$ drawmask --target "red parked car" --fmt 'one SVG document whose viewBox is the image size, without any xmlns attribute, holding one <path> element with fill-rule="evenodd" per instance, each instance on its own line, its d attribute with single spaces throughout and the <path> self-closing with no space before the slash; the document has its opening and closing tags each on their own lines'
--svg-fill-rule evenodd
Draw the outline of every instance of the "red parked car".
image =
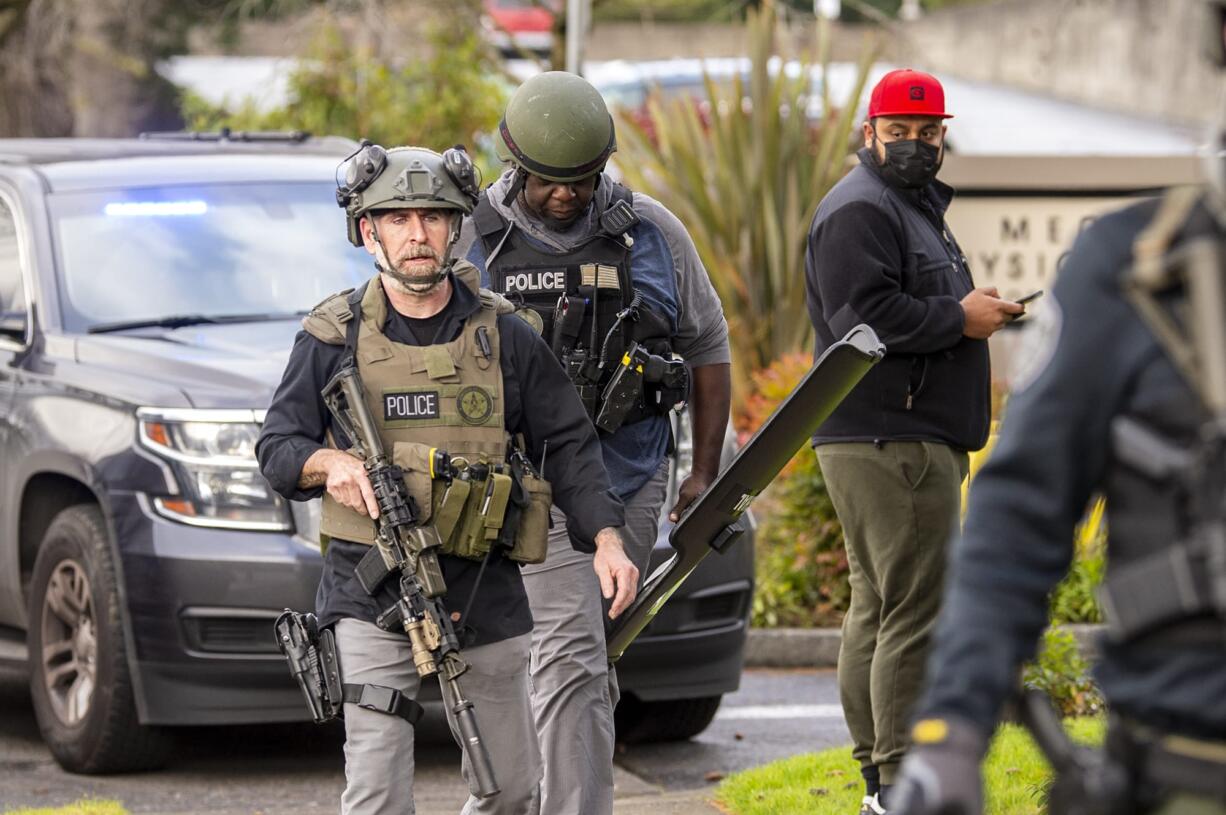
<svg viewBox="0 0 1226 815">
<path fill-rule="evenodd" d="M 485 24 L 487 35 L 491 43 L 502 51 L 509 53 L 522 49 L 539 52 L 549 52 L 552 46 L 552 30 L 558 4 L 552 0 L 484 0 Z"/>
</svg>

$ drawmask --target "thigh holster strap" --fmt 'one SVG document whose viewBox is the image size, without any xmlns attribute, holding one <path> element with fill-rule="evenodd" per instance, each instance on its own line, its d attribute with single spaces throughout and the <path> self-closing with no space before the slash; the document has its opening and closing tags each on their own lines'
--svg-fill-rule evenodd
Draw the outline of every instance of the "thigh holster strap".
<svg viewBox="0 0 1226 815">
<path fill-rule="evenodd" d="M 384 686 L 369 684 L 354 684 L 346 683 L 343 687 L 344 702 L 354 704 L 364 709 L 396 716 L 403 719 L 411 725 L 416 725 L 425 711 L 420 704 L 404 695 L 401 691 Z"/>
</svg>

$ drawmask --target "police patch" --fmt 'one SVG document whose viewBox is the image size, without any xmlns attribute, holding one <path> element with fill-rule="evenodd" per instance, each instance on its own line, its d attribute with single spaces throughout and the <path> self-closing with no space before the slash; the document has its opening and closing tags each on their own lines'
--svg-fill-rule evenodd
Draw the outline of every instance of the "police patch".
<svg viewBox="0 0 1226 815">
<path fill-rule="evenodd" d="M 383 395 L 384 417 L 385 422 L 409 420 L 436 419 L 440 417 L 439 391 L 412 391 L 390 392 L 385 391 Z"/>
<path fill-rule="evenodd" d="M 517 292 L 525 294 L 556 293 L 562 292 L 566 286 L 566 270 L 553 270 L 551 271 L 531 271 L 509 272 L 503 278 L 503 293 Z"/>
<path fill-rule="evenodd" d="M 470 386 L 461 390 L 457 397 L 457 409 L 462 419 L 469 424 L 476 425 L 484 423 L 491 415 L 493 411 L 493 398 L 486 390 L 478 386 Z"/>
<path fill-rule="evenodd" d="M 1050 296 L 1036 310 L 1023 329 L 1021 337 L 1011 363 L 1007 379 L 1011 392 L 1018 393 L 1026 389 L 1037 380 L 1053 359 L 1062 329 L 1063 315 L 1059 304 L 1054 296 Z"/>
</svg>

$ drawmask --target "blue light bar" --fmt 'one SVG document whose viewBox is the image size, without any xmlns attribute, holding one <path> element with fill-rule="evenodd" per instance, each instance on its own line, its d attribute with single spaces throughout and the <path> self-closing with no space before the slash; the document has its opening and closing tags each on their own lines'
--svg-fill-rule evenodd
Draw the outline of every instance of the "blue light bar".
<svg viewBox="0 0 1226 815">
<path fill-rule="evenodd" d="M 104 211 L 107 216 L 194 216 L 206 214 L 208 207 L 204 200 L 189 200 L 183 201 L 149 202 L 113 202 L 105 205 Z"/>
</svg>

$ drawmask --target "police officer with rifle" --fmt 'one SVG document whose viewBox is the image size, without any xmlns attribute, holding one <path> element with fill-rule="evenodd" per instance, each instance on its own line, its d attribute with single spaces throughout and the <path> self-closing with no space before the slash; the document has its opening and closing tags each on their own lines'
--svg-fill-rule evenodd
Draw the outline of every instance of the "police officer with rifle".
<svg viewBox="0 0 1226 815">
<path fill-rule="evenodd" d="M 416 701 L 421 679 L 437 675 L 451 728 L 464 750 L 463 771 L 471 790 L 464 813 L 524 813 L 538 810 L 541 759 L 528 698 L 528 653 L 532 620 L 519 568 L 544 560 L 551 503 L 566 507 L 575 518 L 574 544 L 591 552 L 595 579 L 617 615 L 633 600 L 639 574 L 622 550 L 623 506 L 611 489 L 594 431 L 564 372 L 539 336 L 506 299 L 480 288 L 476 269 L 451 255 L 463 214 L 470 212 L 478 192 L 474 168 L 461 147 L 444 151 L 365 144 L 343 164 L 337 197 L 346 214 L 349 240 L 374 256 L 377 274 L 361 287 L 325 299 L 306 317 L 256 446 L 262 472 L 280 494 L 299 501 L 323 495 L 321 526 L 324 563 L 315 614 L 285 613 L 275 631 L 317 722 L 344 714 L 347 785 L 341 800 L 342 813 L 412 812 L 413 726 L 422 712 Z"/>
<path fill-rule="evenodd" d="M 890 812 L 911 815 L 973 815 L 983 808 L 979 765 L 1004 704 L 1016 691 L 1019 665 L 1032 655 L 1047 618 L 1047 594 L 1069 566 L 1074 527 L 1093 493 L 1105 495 L 1109 528 L 1107 572 L 1101 592 L 1107 628 L 1096 673 L 1112 712 L 1103 753 L 1070 748 L 1045 704 L 1028 697 L 1020 710 L 1060 773 L 1048 804 L 1053 813 L 1226 814 L 1226 190 L 1219 121 L 1206 186 L 1171 190 L 1163 196 L 1101 218 L 1079 237 L 1046 304 L 1034 316 L 996 450 L 971 487 L 964 533 L 953 549 L 951 579 L 930 664 L 931 675 Z M 1226 68 L 1226 1 L 1214 0 L 1207 26 L 1216 63 Z"/>
</svg>

